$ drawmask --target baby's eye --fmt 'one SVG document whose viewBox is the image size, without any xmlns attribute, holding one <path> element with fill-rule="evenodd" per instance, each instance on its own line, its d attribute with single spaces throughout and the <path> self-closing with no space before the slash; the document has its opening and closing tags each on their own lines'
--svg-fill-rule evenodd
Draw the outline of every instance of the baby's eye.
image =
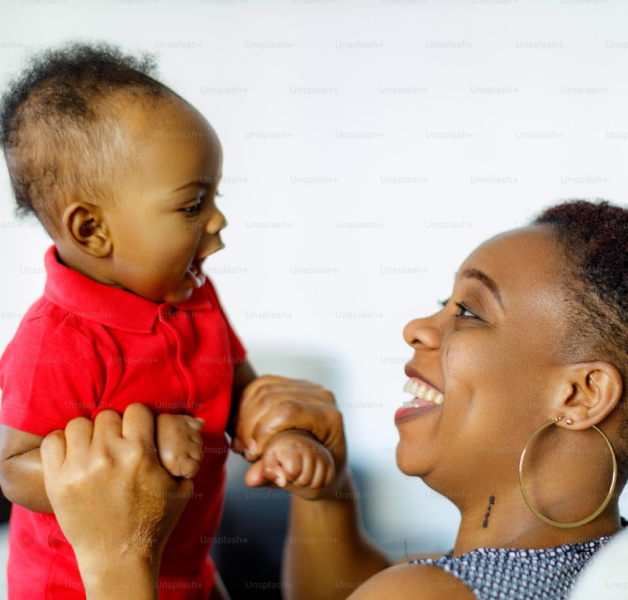
<svg viewBox="0 0 628 600">
<path fill-rule="evenodd" d="M 193 206 L 180 209 L 187 213 L 195 216 L 199 213 L 202 203 L 202 199 L 199 199 L 198 203 Z"/>
</svg>

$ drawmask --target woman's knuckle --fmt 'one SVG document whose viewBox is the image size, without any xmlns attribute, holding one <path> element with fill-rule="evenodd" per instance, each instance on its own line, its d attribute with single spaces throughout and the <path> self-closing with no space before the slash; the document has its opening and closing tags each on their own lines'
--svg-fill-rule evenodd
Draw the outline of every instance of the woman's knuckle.
<svg viewBox="0 0 628 600">
<path fill-rule="evenodd" d="M 329 416 L 332 426 L 342 429 L 343 427 L 343 415 L 339 410 L 335 409 L 335 410 L 330 411 Z"/>
<path fill-rule="evenodd" d="M 285 418 L 292 418 L 300 412 L 298 402 L 289 398 L 285 398 L 277 402 L 276 409 L 277 409 L 277 413 Z"/>
<path fill-rule="evenodd" d="M 323 400 L 327 401 L 331 404 L 335 404 L 335 395 L 329 390 L 322 390 L 320 394 Z"/>
<path fill-rule="evenodd" d="M 272 385 L 265 385 L 260 388 L 258 402 L 262 408 L 266 408 L 276 402 L 278 394 Z"/>
<path fill-rule="evenodd" d="M 174 420 L 174 415 L 167 413 L 162 413 L 158 414 L 156 419 L 158 424 L 162 424 L 167 423 L 170 421 Z"/>
<path fill-rule="evenodd" d="M 106 453 L 98 453 L 90 462 L 89 467 L 91 471 L 98 473 L 106 472 L 110 470 L 114 464 L 113 458 L 110 454 Z"/>
</svg>

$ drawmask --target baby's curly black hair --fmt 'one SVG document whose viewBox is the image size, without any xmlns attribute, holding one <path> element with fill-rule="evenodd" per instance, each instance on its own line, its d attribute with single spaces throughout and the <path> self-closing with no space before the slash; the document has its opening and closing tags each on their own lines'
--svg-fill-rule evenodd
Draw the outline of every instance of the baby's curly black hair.
<svg viewBox="0 0 628 600">
<path fill-rule="evenodd" d="M 566 266 L 563 272 L 562 282 L 568 292 L 570 306 L 566 316 L 571 334 L 565 342 L 566 354 L 571 360 L 580 361 L 605 360 L 614 365 L 621 373 L 624 383 L 624 395 L 618 408 L 625 411 L 626 407 L 628 376 L 628 209 L 611 204 L 608 200 L 598 199 L 594 202 L 575 199 L 547 208 L 532 221 L 531 225 L 548 225 L 552 227 L 563 252 Z M 628 445 L 628 411 L 622 421 L 622 434 Z"/>
<path fill-rule="evenodd" d="M 17 204 L 16 215 L 35 214 L 52 237 L 59 232 L 59 220 L 63 210 L 72 201 L 80 199 L 98 204 L 114 200 L 109 185 L 124 166 L 124 153 L 120 153 L 120 139 L 116 140 L 116 125 L 119 119 L 119 109 L 124 101 L 158 99 L 167 94 L 178 95 L 156 79 L 156 58 L 148 52 L 138 57 L 123 53 L 118 47 L 105 43 L 72 42 L 61 47 L 45 50 L 31 57 L 25 70 L 9 83 L 0 101 L 0 141 L 4 151 Z"/>
</svg>

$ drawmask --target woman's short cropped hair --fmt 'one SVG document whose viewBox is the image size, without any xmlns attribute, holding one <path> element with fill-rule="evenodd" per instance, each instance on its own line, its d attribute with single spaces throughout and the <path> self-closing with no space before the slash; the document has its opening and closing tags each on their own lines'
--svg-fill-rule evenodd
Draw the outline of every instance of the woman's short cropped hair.
<svg viewBox="0 0 628 600">
<path fill-rule="evenodd" d="M 547 225 L 553 228 L 565 258 L 565 270 L 560 277 L 567 290 L 568 305 L 564 309 L 571 333 L 565 343 L 565 359 L 575 361 L 604 360 L 614 365 L 621 372 L 624 383 L 623 397 L 616 409 L 623 412 L 622 427 L 626 448 L 622 450 L 624 464 L 628 459 L 628 412 L 626 408 L 626 386 L 628 370 L 628 209 L 612 204 L 607 200 L 599 199 L 592 201 L 577 199 L 549 207 L 533 220 L 532 225 Z"/>
</svg>

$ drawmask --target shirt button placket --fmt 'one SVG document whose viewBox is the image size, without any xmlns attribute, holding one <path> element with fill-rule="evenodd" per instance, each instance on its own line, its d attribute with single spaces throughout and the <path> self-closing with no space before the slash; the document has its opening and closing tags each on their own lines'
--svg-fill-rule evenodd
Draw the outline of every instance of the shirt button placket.
<svg viewBox="0 0 628 600">
<path fill-rule="evenodd" d="M 186 404 L 187 408 L 186 412 L 190 412 L 194 407 L 190 406 L 193 401 L 193 383 L 189 371 L 184 362 L 185 357 L 179 333 L 173 325 L 169 321 L 174 314 L 177 308 L 166 303 L 162 303 L 159 307 L 158 312 L 158 316 L 160 320 L 172 334 L 175 340 L 176 352 L 176 357 L 175 362 L 183 378 L 187 383 L 187 395 Z"/>
</svg>

